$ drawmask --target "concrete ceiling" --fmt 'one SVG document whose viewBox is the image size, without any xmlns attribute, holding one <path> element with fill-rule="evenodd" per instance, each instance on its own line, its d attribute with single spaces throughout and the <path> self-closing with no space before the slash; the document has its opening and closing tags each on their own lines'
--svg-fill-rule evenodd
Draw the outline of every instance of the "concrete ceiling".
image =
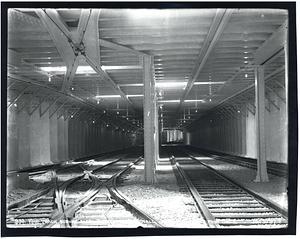
<svg viewBox="0 0 300 239">
<path fill-rule="evenodd" d="M 51 92 L 50 103 L 58 97 L 57 104 L 65 104 L 64 107 L 70 106 L 70 115 L 86 108 L 104 114 L 117 125 L 126 127 L 133 131 L 141 131 L 143 127 L 143 75 L 142 56 L 153 55 L 154 63 L 153 76 L 155 80 L 160 108 L 160 124 L 165 128 L 184 128 L 191 130 L 193 123 L 208 112 L 254 86 L 254 73 L 252 65 L 265 64 L 265 76 L 276 73 L 276 77 L 269 77 L 269 89 L 280 86 L 285 87 L 285 69 L 284 46 L 287 42 L 288 11 L 279 9 L 219 9 L 215 8 L 199 9 L 49 9 L 40 9 L 10 8 L 8 12 L 8 83 L 9 89 L 21 92 L 25 89 L 24 94 L 37 94 L 44 98 Z"/>
</svg>

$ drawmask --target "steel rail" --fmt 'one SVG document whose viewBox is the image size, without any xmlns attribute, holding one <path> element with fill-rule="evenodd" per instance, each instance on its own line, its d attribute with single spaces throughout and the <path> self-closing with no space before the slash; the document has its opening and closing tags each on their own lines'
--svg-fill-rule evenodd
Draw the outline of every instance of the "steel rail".
<svg viewBox="0 0 300 239">
<path fill-rule="evenodd" d="M 170 157 L 170 161 L 171 161 L 173 165 L 175 165 L 179 173 L 179 174 L 186 185 L 189 192 L 194 199 L 198 212 L 203 215 L 205 220 L 210 228 L 218 228 L 219 226 L 215 218 L 212 214 L 199 194 L 193 184 L 183 170 L 178 162 L 176 162 L 174 155 L 172 155 L 170 151 L 169 152 L 172 156 Z"/>
<path fill-rule="evenodd" d="M 97 177 L 91 173 L 95 171 L 94 170 L 89 173 L 89 176 L 91 176 L 93 183 L 92 181 L 92 185 L 90 188 L 81 199 L 72 205 L 66 208 L 65 208 L 63 204 L 62 205 L 62 211 L 57 213 L 51 219 L 53 220 L 49 223 L 43 225 L 42 228 L 50 228 L 54 226 L 57 222 L 61 220 L 65 220 L 65 226 L 68 227 L 72 227 L 71 223 L 72 219 L 74 216 L 76 211 L 87 204 L 101 189 L 111 182 L 115 175 L 116 175 L 124 170 L 128 168 L 128 165 L 126 168 L 120 171 L 100 185 L 96 186 Z M 126 155 L 111 162 L 96 169 L 97 170 L 99 170 L 99 168 L 103 169 L 103 168 L 111 165 L 114 164 L 123 159 L 129 155 Z M 64 198 L 64 195 L 60 195 L 58 191 L 57 195 L 61 198 Z M 75 181 L 72 181 L 73 179 L 71 181 L 67 186 L 71 185 Z M 77 178 L 84 177 L 84 175 L 82 175 L 77 177 Z M 63 203 L 63 200 L 57 200 L 59 201 Z"/>
<path fill-rule="evenodd" d="M 187 153 L 184 154 L 186 154 L 192 159 L 196 161 L 200 164 L 204 166 L 212 171 L 229 182 L 245 191 L 256 198 L 264 203 L 282 215 L 286 218 L 288 217 L 288 211 L 283 208 L 279 205 L 273 202 L 272 202 L 266 198 L 241 185 L 237 182 L 227 177 L 212 167 L 203 162 L 202 162 L 193 156 Z"/>
<path fill-rule="evenodd" d="M 132 210 L 144 219 L 151 222 L 151 223 L 155 224 L 156 227 L 161 228 L 165 227 L 154 218 L 144 211 L 136 206 L 133 202 L 129 201 L 131 200 L 129 199 L 117 189 L 117 181 L 121 175 L 131 168 L 132 166 L 141 160 L 142 160 L 142 157 L 139 157 L 136 161 L 128 165 L 124 170 L 125 171 L 120 172 L 113 178 L 111 187 L 107 187 L 110 192 L 118 203 L 124 205 Z"/>
<path fill-rule="evenodd" d="M 267 227 L 274 227 L 276 228 L 281 226 L 286 227 L 288 222 L 287 217 L 288 216 L 287 211 L 282 208 L 278 205 L 250 190 L 242 186 L 238 183 L 232 180 L 205 163 L 186 152 L 185 152 L 180 149 L 176 149 L 181 153 L 185 154 L 184 159 L 188 159 L 189 158 L 200 166 L 199 170 L 201 170 L 203 180 L 199 179 L 196 173 L 191 175 L 191 180 L 195 181 L 197 185 L 197 191 L 211 213 L 215 218 L 219 228 L 247 226 L 258 227 L 264 226 Z M 194 163 L 192 167 L 197 167 Z"/>
</svg>

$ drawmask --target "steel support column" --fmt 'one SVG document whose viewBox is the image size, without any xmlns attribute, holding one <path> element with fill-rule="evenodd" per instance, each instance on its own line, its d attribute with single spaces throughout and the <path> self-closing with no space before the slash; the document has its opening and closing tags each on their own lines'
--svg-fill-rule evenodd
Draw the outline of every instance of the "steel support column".
<svg viewBox="0 0 300 239">
<path fill-rule="evenodd" d="M 155 115 L 154 117 L 155 125 L 155 152 L 156 156 L 155 159 L 158 160 L 159 158 L 159 131 L 160 133 L 159 129 L 158 114 L 159 114 L 158 109 L 159 111 L 157 104 L 157 96 L 155 92 L 154 93 L 154 107 L 155 113 L 154 111 Z M 156 160 L 155 164 L 155 166 L 157 162 Z"/>
<path fill-rule="evenodd" d="M 267 182 L 269 181 L 267 173 L 266 157 L 265 132 L 265 90 L 264 71 L 264 67 L 260 66 L 262 67 L 256 67 L 255 70 L 255 92 L 256 108 L 256 112 L 255 116 L 256 120 L 257 147 L 257 175 L 255 181 L 258 182 Z"/>
<path fill-rule="evenodd" d="M 144 149 L 145 164 L 144 175 L 144 181 L 148 183 L 155 183 L 155 170 L 156 154 L 155 131 L 155 95 L 154 91 L 155 87 L 153 76 L 153 57 L 147 56 L 143 56 L 143 69 L 144 91 Z"/>
</svg>

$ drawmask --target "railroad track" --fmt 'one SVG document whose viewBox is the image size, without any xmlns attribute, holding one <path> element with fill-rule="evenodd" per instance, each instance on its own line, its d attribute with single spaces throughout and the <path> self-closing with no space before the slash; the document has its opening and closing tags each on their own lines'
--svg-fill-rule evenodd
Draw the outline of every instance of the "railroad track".
<svg viewBox="0 0 300 239">
<path fill-rule="evenodd" d="M 94 164 L 87 162 L 77 165 L 76 170 L 78 171 L 81 167 L 81 174 L 73 178 L 67 180 L 62 183 L 58 183 L 58 178 L 62 176 L 57 177 L 59 169 L 54 172 L 55 180 L 55 188 L 49 192 L 46 196 L 41 197 L 20 208 L 13 208 L 7 212 L 7 227 L 14 227 L 21 228 L 28 227 L 32 228 L 39 227 L 45 228 L 70 227 L 138 227 L 149 226 L 149 222 L 144 222 L 126 210 L 126 208 L 117 203 L 112 197 L 107 189 L 112 183 L 113 178 L 128 170 L 132 165 L 140 161 L 141 157 L 132 162 L 132 159 L 125 159 L 126 154 L 110 162 L 104 162 L 100 161 Z M 80 195 L 74 195 L 79 189 L 84 187 Z"/>
<path fill-rule="evenodd" d="M 234 183 L 218 173 L 214 170 L 193 157 L 182 152 L 177 149 L 172 151 L 173 155 L 175 150 L 176 157 L 172 156 L 171 161 L 178 170 L 182 178 L 185 182 L 191 194 L 195 200 L 198 209 L 205 218 L 209 227 L 212 228 L 284 228 L 288 225 L 286 212 L 278 212 L 271 203 L 265 202 L 250 193 L 244 188 Z"/>
<path fill-rule="evenodd" d="M 202 154 L 205 156 L 210 157 L 214 159 L 219 160 L 233 164 L 249 168 L 255 170 L 257 170 L 257 163 L 255 159 L 247 158 L 240 157 L 236 156 L 222 154 L 218 155 L 212 152 L 205 150 L 200 150 L 200 151 L 194 148 L 190 149 L 192 150 Z M 271 162 L 267 162 L 267 170 L 268 174 L 271 174 L 275 176 L 284 177 L 288 177 L 288 169 L 287 165 L 281 163 Z"/>
</svg>

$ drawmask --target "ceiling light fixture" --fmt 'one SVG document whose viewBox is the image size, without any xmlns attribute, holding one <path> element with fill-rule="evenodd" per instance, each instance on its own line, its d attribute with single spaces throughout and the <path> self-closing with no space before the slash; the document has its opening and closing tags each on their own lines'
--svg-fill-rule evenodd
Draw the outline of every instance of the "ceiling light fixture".
<svg viewBox="0 0 300 239">
<path fill-rule="evenodd" d="M 215 84 L 223 84 L 226 82 L 224 81 L 221 81 L 217 82 L 194 82 L 194 85 L 200 85 Z"/>
<path fill-rule="evenodd" d="M 186 87 L 187 83 L 188 82 L 156 82 L 155 85 L 157 87 Z"/>
<path fill-rule="evenodd" d="M 94 97 L 98 98 L 118 98 L 122 96 L 119 95 L 98 95 Z"/>
<path fill-rule="evenodd" d="M 186 100 L 183 102 L 206 102 L 203 100 Z"/>
<path fill-rule="evenodd" d="M 160 100 L 159 103 L 178 103 L 181 101 L 179 100 Z"/>
<path fill-rule="evenodd" d="M 126 95 L 127 99 L 129 97 L 141 97 L 145 96 L 141 94 L 139 95 Z"/>
</svg>

